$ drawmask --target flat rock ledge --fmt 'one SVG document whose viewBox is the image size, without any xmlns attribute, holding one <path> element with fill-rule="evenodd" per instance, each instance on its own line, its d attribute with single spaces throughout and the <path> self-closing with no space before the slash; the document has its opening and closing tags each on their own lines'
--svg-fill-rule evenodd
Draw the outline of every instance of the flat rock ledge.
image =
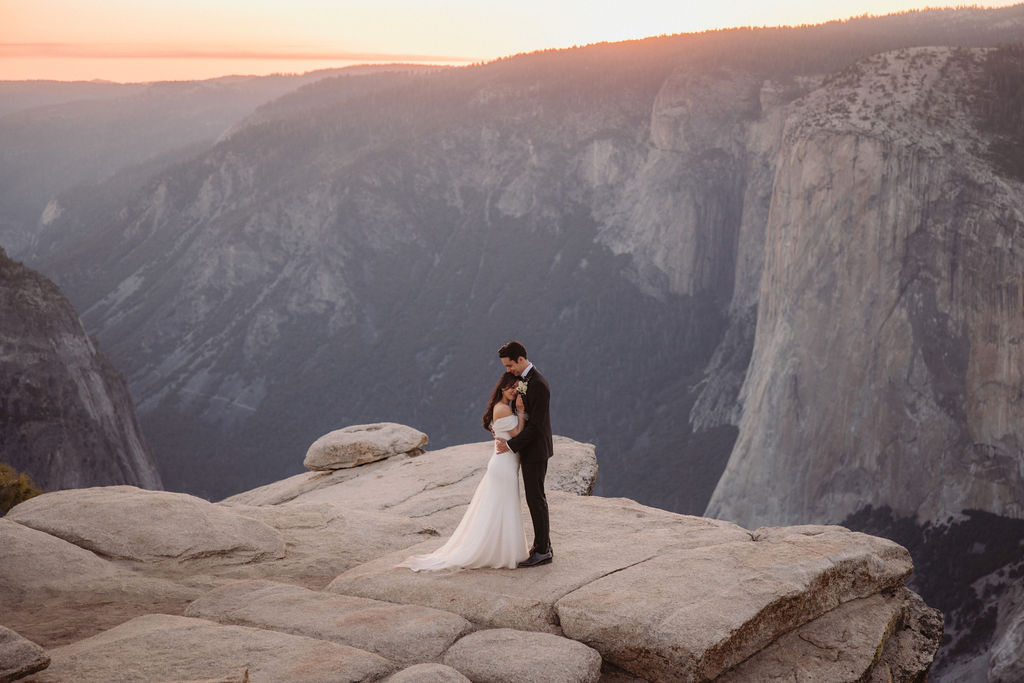
<svg viewBox="0 0 1024 683">
<path fill-rule="evenodd" d="M 375 653 L 404 665 L 439 659 L 457 639 L 472 629 L 468 621 L 453 613 L 411 605 L 403 605 L 356 597 L 319 592 L 296 586 L 260 580 L 233 583 L 214 590 L 190 604 L 185 613 L 189 617 L 203 618 L 224 624 L 248 626 L 305 636 L 351 646 Z"/>
<path fill-rule="evenodd" d="M 146 682 L 215 680 L 234 677 L 245 668 L 253 681 L 304 681 L 347 682 L 379 680 L 397 668 L 382 657 L 354 648 L 317 639 L 254 628 L 221 625 L 207 620 L 168 615 L 147 615 L 139 617 L 85 640 L 51 650 L 51 666 L 32 679 L 39 682 L 96 681 Z"/>
<path fill-rule="evenodd" d="M 869 682 L 924 680 L 942 635 L 942 616 L 903 586 L 912 566 L 908 551 L 892 542 L 831 525 L 746 530 L 726 521 L 669 513 L 628 500 L 588 496 L 597 474 L 593 446 L 558 437 L 548 477 L 554 563 L 532 569 L 414 572 L 395 566 L 410 555 L 433 550 L 444 542 L 461 517 L 493 451 L 490 441 L 453 447 L 413 457 L 401 454 L 353 468 L 301 475 L 214 504 L 190 496 L 116 486 L 47 493 L 16 506 L 0 526 L 0 598 L 5 626 L 43 647 L 51 665 L 26 680 L 211 681 L 597 681 L 816 680 Z"/>
<path fill-rule="evenodd" d="M 401 454 L 419 454 L 428 441 L 426 434 L 407 426 L 395 423 L 385 422 L 363 425 L 354 425 L 330 432 L 316 440 L 308 449 L 303 464 L 309 471 L 328 471 L 355 467 Z"/>
</svg>

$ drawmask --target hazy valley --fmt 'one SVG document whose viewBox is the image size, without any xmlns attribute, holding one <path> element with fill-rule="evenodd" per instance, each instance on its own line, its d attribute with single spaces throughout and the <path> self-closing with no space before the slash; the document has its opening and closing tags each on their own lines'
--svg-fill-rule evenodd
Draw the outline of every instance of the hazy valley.
<svg viewBox="0 0 1024 683">
<path fill-rule="evenodd" d="M 1024 52 L 1024 5 L 1002 10 L 934 11 L 793 29 L 735 30 L 530 54 L 466 68 L 355 70 L 300 79 L 193 85 L 170 113 L 145 89 L 93 101 L 49 101 L 0 116 L 1 247 L 59 283 L 99 345 L 125 375 L 164 486 L 215 500 L 298 472 L 297 455 L 322 433 L 349 424 L 394 420 L 423 430 L 436 448 L 484 439 L 478 416 L 499 369 L 495 349 L 510 338 L 521 338 L 552 384 L 554 432 L 595 445 L 600 468 L 595 492 L 746 526 L 842 523 L 894 538 L 918 553 L 912 586 L 945 612 L 948 647 L 939 675 L 979 675 L 991 646 L 1024 636 L 1024 508 L 1024 252 Z"/>
</svg>

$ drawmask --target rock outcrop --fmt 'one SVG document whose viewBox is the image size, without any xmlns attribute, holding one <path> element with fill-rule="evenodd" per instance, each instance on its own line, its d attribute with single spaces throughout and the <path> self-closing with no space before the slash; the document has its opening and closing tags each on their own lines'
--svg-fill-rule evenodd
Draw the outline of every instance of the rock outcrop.
<svg viewBox="0 0 1024 683">
<path fill-rule="evenodd" d="M 7 628 L 0 626 L 0 683 L 8 683 L 46 668 L 50 663 L 50 659 L 46 654 L 44 649 Z"/>
<path fill-rule="evenodd" d="M 488 683 L 558 683 L 567 681 L 590 683 L 598 681 L 601 674 L 602 657 L 596 650 L 573 640 L 545 633 L 516 631 L 511 629 L 489 629 L 468 635 L 447 651 L 444 658 L 445 663 L 458 670 L 472 680 Z"/>
<path fill-rule="evenodd" d="M 315 591 L 292 585 L 266 581 L 239 581 L 212 591 L 190 604 L 184 616 L 203 618 L 221 623 L 247 626 L 307 636 L 351 646 L 375 653 L 401 664 L 409 665 L 438 659 L 462 636 L 471 631 L 471 624 L 463 618 L 450 612 L 415 606 Z"/>
<path fill-rule="evenodd" d="M 31 679 L 40 683 L 73 681 L 204 681 L 233 676 L 243 669 L 255 681 L 296 681 L 351 682 L 380 680 L 397 668 L 393 663 L 369 652 L 319 639 L 292 635 L 273 630 L 221 625 L 207 620 L 159 614 L 138 617 L 97 635 L 51 651 L 51 666 Z"/>
<path fill-rule="evenodd" d="M 161 488 L 161 478 L 139 428 L 131 398 L 124 380 L 86 334 L 75 310 L 55 285 L 40 274 L 11 259 L 0 248 L 0 377 L 4 378 L 0 398 L 0 460 L 29 475 L 36 485 L 46 490 L 126 483 L 147 488 Z"/>
<path fill-rule="evenodd" d="M 1024 185 L 994 168 L 989 150 L 994 135 L 979 123 L 977 109 L 992 52 L 923 48 L 878 55 L 858 63 L 790 106 L 775 166 L 772 209 L 765 228 L 765 259 L 757 310 L 756 339 L 740 398 L 739 436 L 706 513 L 746 524 L 792 524 L 812 520 L 840 520 L 866 506 L 890 506 L 894 512 L 934 523 L 969 508 L 1020 518 L 1024 478 L 1024 403 L 1018 390 L 1024 379 L 1019 239 L 1024 232 Z"/>
<path fill-rule="evenodd" d="M 333 431 L 317 439 L 309 448 L 303 463 L 306 469 L 313 471 L 329 471 L 354 467 L 400 454 L 417 455 L 427 443 L 428 438 L 426 434 L 406 426 L 393 423 L 379 423 L 368 425 L 356 425 Z"/>
<path fill-rule="evenodd" d="M 266 524 L 240 515 L 187 494 L 144 490 L 127 486 L 113 486 L 55 492 L 17 505 L 6 518 L 56 537 L 104 557 L 143 562 L 183 562 L 218 559 L 233 563 L 285 557 L 285 543 L 280 533 Z"/>
<path fill-rule="evenodd" d="M 304 487 L 285 482 L 234 497 L 250 499 L 212 504 L 184 495 L 115 487 L 49 492 L 17 506 L 0 523 L 0 597 L 5 625 L 44 646 L 51 665 L 28 680 L 223 680 L 366 681 L 379 680 L 493 681 L 704 680 L 749 680 L 749 675 L 789 677 L 808 674 L 826 680 L 906 680 L 926 673 L 941 636 L 941 618 L 902 585 L 912 568 L 908 552 L 893 542 L 837 527 L 766 528 L 751 532 L 727 522 L 668 513 L 627 500 L 578 495 L 579 482 L 566 470 L 597 471 L 592 446 L 557 438 L 549 493 L 555 562 L 532 570 L 483 570 L 416 573 L 394 566 L 406 556 L 437 547 L 457 523 L 494 447 L 488 442 L 389 458 L 331 473 L 308 473 L 320 483 Z M 194 546 L 182 550 L 182 528 L 192 532 Z M 135 532 L 125 528 L 125 519 L 140 524 Z M 280 492 L 303 490 L 284 500 Z"/>
</svg>

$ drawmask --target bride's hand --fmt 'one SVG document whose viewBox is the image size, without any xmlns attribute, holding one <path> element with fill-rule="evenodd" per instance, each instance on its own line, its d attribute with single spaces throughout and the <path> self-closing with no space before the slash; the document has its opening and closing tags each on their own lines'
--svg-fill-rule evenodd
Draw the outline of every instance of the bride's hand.
<svg viewBox="0 0 1024 683">
<path fill-rule="evenodd" d="M 524 406 L 523 399 L 521 394 L 517 394 L 515 401 L 516 401 L 516 407 L 518 413 L 522 414 L 524 410 Z"/>
</svg>

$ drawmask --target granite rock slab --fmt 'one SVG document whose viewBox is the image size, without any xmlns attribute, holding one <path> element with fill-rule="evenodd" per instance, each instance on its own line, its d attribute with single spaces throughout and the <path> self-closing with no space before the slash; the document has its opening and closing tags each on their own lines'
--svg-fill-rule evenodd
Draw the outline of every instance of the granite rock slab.
<svg viewBox="0 0 1024 683">
<path fill-rule="evenodd" d="M 75 681 L 104 681 L 135 682 L 207 680 L 236 676 L 240 670 L 247 669 L 251 680 L 332 683 L 380 680 L 396 669 L 395 665 L 377 655 L 340 644 L 267 630 L 218 624 L 207 620 L 167 615 L 146 615 L 131 620 L 109 630 L 78 642 L 51 650 L 52 665 L 33 680 L 41 683 Z"/>
<path fill-rule="evenodd" d="M 106 557 L 146 562 L 165 562 L 180 563 L 195 560 L 229 563 L 244 563 L 283 557 L 285 548 L 281 533 L 256 520 L 235 514 L 227 508 L 187 494 L 146 490 L 127 485 L 65 490 L 42 494 L 15 506 L 7 515 L 8 519 L 47 533 Z"/>
<path fill-rule="evenodd" d="M 0 625 L 0 683 L 8 683 L 45 669 L 50 663 L 50 659 L 43 648 L 12 630 Z"/>
<path fill-rule="evenodd" d="M 553 564 L 526 569 L 481 569 L 415 573 L 395 566 L 410 555 L 429 552 L 441 545 L 446 539 L 436 538 L 345 571 L 327 586 L 328 591 L 394 602 L 416 604 L 454 612 L 479 625 L 561 634 L 555 605 L 562 597 L 587 584 L 672 549 L 707 546 L 739 541 L 750 541 L 751 533 L 727 522 L 673 514 L 624 499 L 607 499 L 552 492 L 548 496 L 552 524 Z"/>
<path fill-rule="evenodd" d="M 224 624 L 247 626 L 299 635 L 351 646 L 377 654 L 403 665 L 436 660 L 462 635 L 471 629 L 470 623 L 457 614 L 413 605 L 402 605 L 375 600 L 314 591 L 302 587 L 268 581 L 255 580 L 233 583 L 216 589 L 196 600 L 186 609 L 185 616 L 205 619 Z"/>
<path fill-rule="evenodd" d="M 459 640 L 445 655 L 444 663 L 458 670 L 475 683 L 595 683 L 601 676 L 601 656 L 593 649 L 573 640 L 546 633 L 527 632 L 510 629 L 493 629 L 475 632 Z"/>
<path fill-rule="evenodd" d="M 808 526 L 783 529 L 760 529 L 750 540 L 668 551 L 585 585 L 559 600 L 556 607 L 564 634 L 596 648 L 605 659 L 627 671 L 650 680 L 713 679 L 765 647 L 780 636 L 853 599 L 862 598 L 899 586 L 912 569 L 909 553 L 896 543 L 841 528 Z"/>
</svg>

